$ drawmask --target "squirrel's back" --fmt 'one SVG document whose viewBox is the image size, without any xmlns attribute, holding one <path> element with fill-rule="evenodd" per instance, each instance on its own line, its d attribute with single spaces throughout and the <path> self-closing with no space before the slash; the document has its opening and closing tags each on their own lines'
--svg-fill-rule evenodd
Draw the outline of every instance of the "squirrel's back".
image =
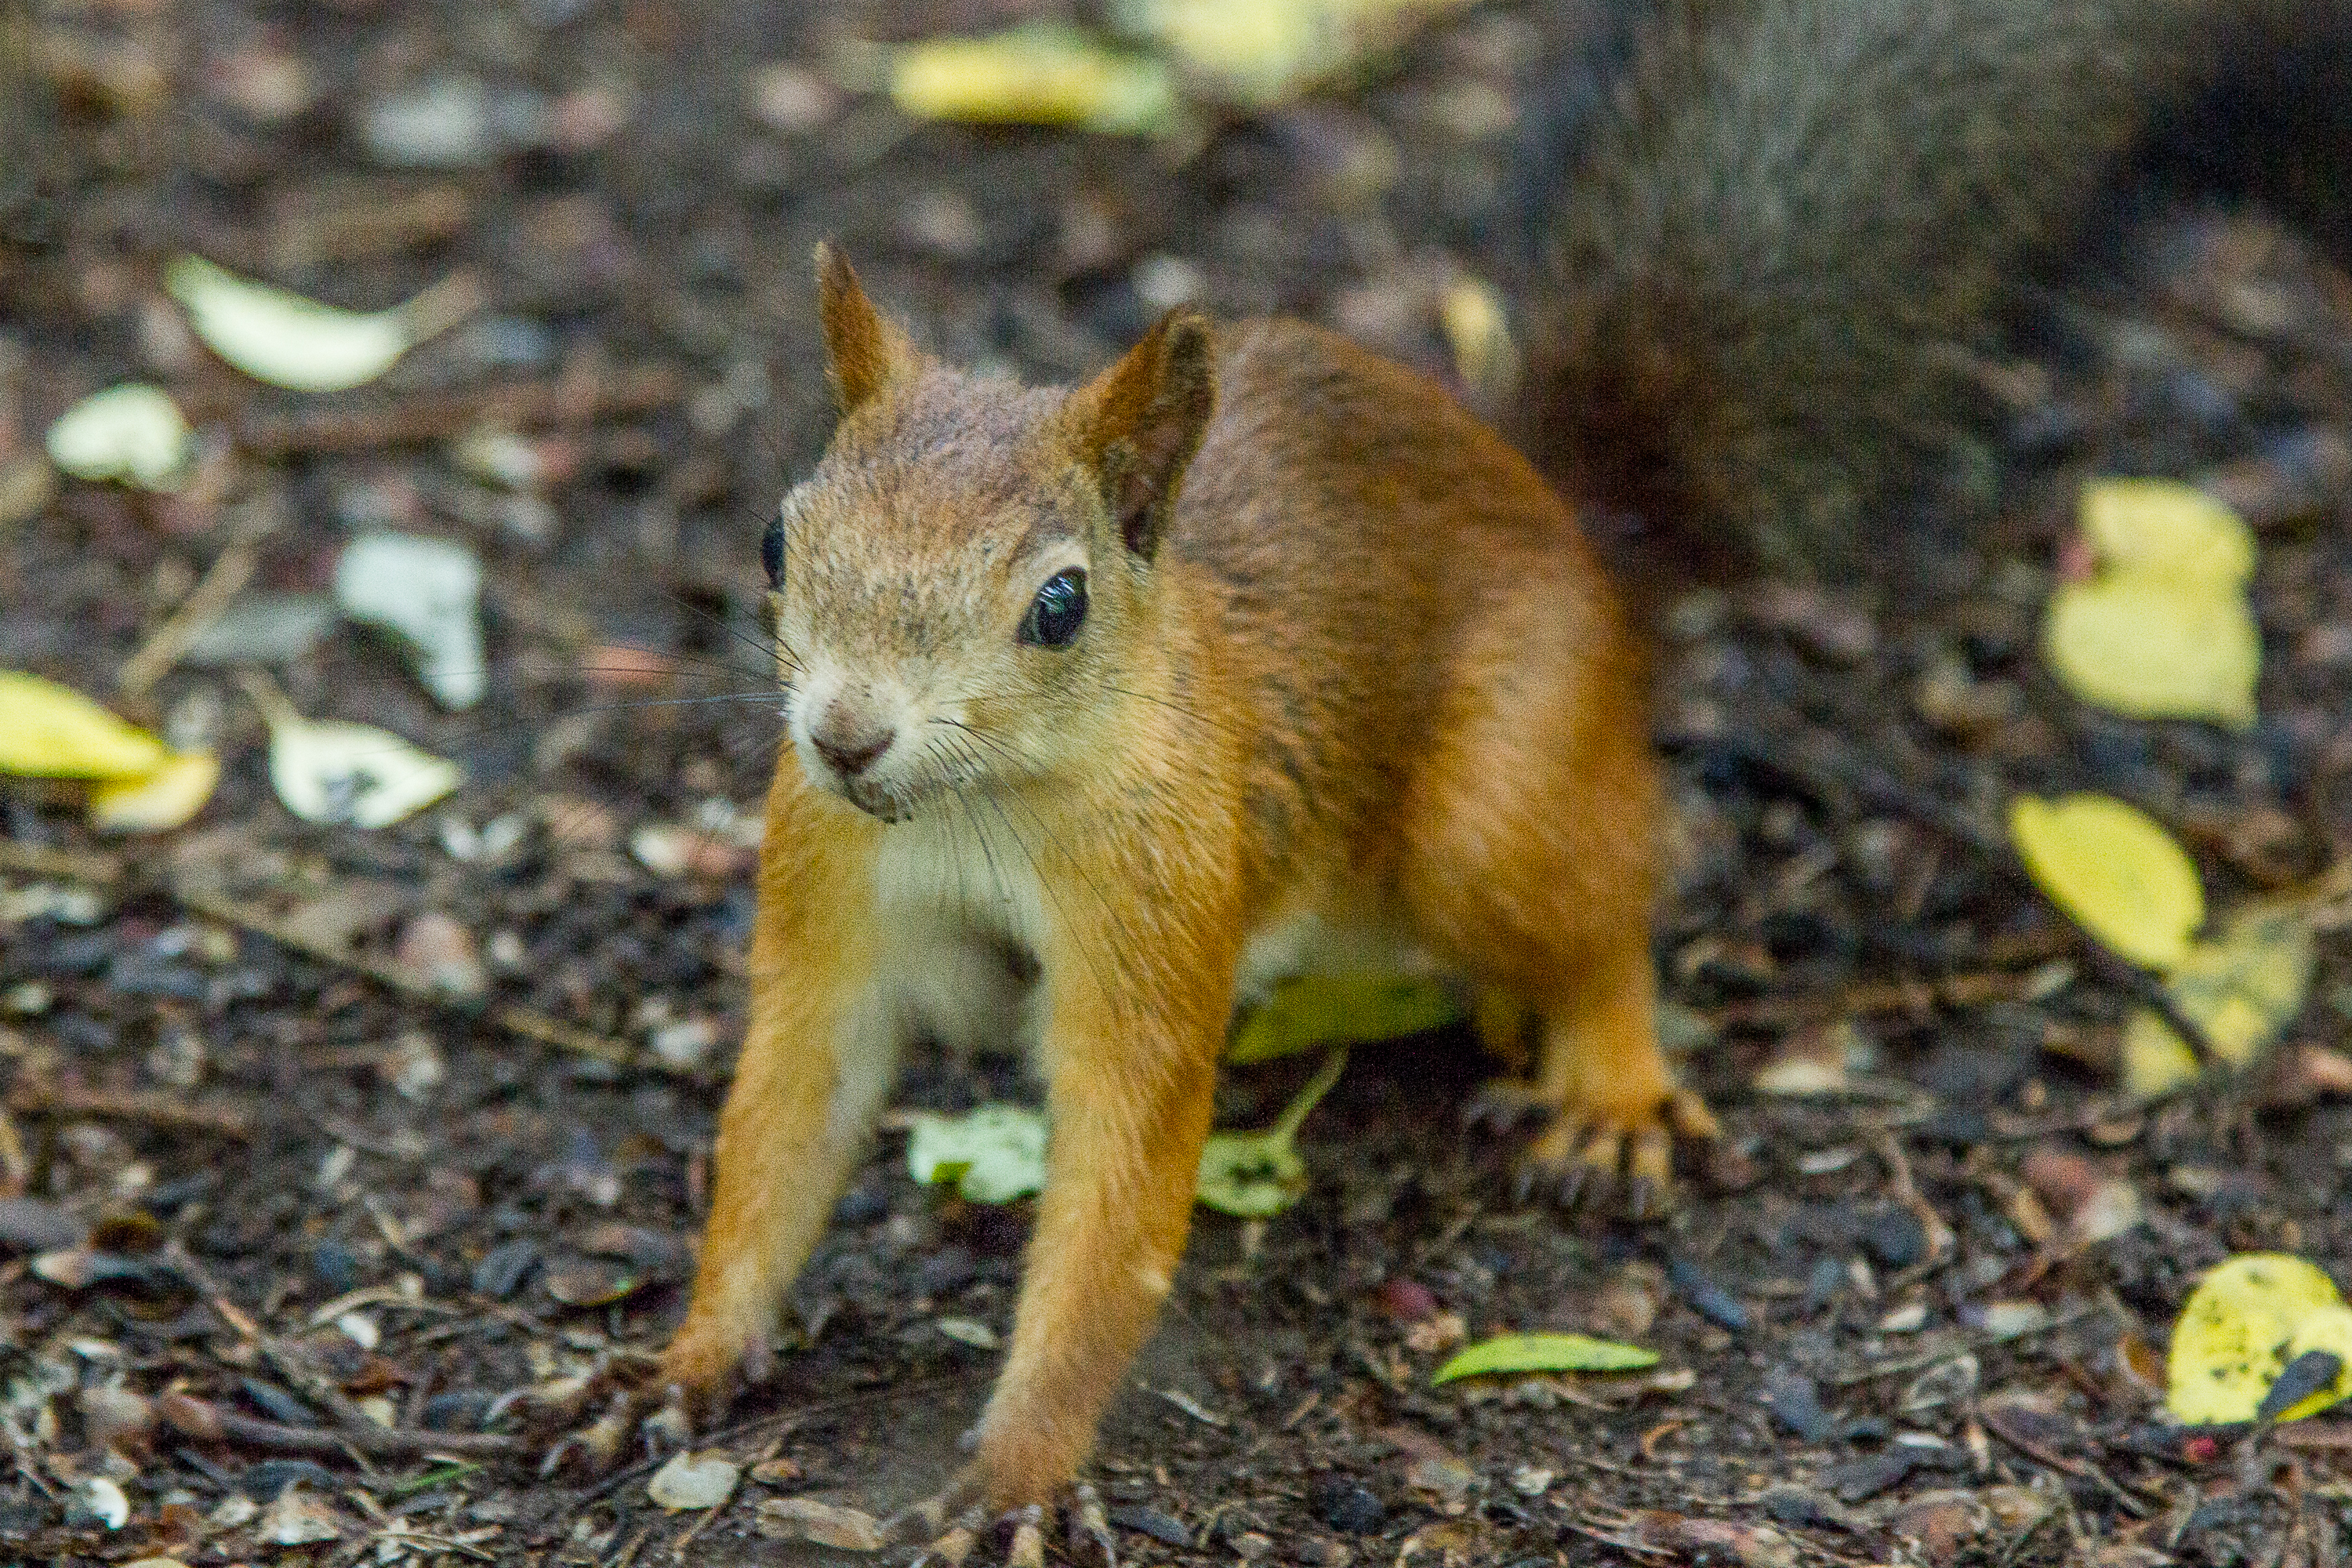
<svg viewBox="0 0 2352 1568">
<path fill-rule="evenodd" d="M 1529 368 L 1517 435 L 1579 500 L 1627 510 L 1661 529 L 1725 535 L 1770 566 L 1814 571 L 1853 561 L 1871 503 L 1936 476 L 1975 407 L 1966 357 L 2035 257 L 2064 240 L 2158 120 L 2240 72 L 2283 83 L 2282 60 L 2352 60 L 2352 5 L 2344 0 L 1729 0 L 1704 5 L 1667 1 L 1544 203 L 1544 275 L 1529 324 Z M 2321 65 L 2297 89 L 2342 123 L 2346 80 Z M 2311 128 L 2273 104 L 2261 110 L 2282 123 Z"/>
</svg>

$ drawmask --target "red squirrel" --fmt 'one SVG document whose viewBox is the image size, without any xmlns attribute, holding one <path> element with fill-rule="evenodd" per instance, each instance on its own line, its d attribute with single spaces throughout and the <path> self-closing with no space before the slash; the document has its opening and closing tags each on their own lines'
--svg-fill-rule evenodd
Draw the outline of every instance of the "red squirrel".
<svg viewBox="0 0 2352 1568">
<path fill-rule="evenodd" d="M 1661 802 L 1637 642 L 1567 499 L 1744 531 L 1769 561 L 1856 543 L 1874 493 L 1923 464 L 1955 420 L 1951 344 L 1982 324 L 2025 253 L 2053 239 L 2156 108 L 2194 86 L 2206 27 L 2239 7 L 2153 0 L 1738 0 L 1669 18 L 1649 33 L 1553 202 L 1549 281 L 1528 308 L 1532 379 L 1518 432 L 1562 489 L 1439 385 L 1308 324 L 1172 314 L 1086 385 L 1037 389 L 940 363 L 875 308 L 838 253 L 818 251 L 819 307 L 841 423 L 820 463 L 785 496 L 765 543 L 789 734 L 766 807 L 750 1029 L 718 1135 L 714 1201 L 688 1316 L 660 1362 L 666 1384 L 704 1397 L 763 1367 L 773 1317 L 886 1103 L 902 1040 L 919 1028 L 958 1044 L 1026 1040 L 1046 1085 L 1051 1149 L 1009 1351 L 963 1472 L 919 1519 L 1051 1505 L 1068 1489 L 1178 1268 L 1236 986 L 1341 946 L 1388 951 L 1458 977 L 1534 1026 L 1534 1071 L 1496 1095 L 1549 1113 L 1523 1167 L 1550 1193 L 1652 1209 L 1666 1196 L 1674 1145 L 1717 1125 L 1659 1054 L 1650 941 Z"/>
</svg>

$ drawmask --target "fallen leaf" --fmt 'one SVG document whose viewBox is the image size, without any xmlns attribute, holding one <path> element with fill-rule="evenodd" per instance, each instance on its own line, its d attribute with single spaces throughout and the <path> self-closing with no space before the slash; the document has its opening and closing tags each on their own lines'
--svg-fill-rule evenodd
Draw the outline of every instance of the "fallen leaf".
<svg viewBox="0 0 2352 1568">
<path fill-rule="evenodd" d="M 1295 1145 L 1295 1138 L 1307 1115 L 1336 1082 L 1346 1063 L 1346 1048 L 1335 1050 L 1284 1110 L 1274 1126 L 1259 1133 L 1213 1133 L 1203 1149 L 1196 1178 L 1195 1198 L 1205 1206 L 1239 1217 L 1267 1217 L 1291 1207 L 1307 1189 L 1306 1166 Z"/>
<path fill-rule="evenodd" d="M 2063 584 L 2051 598 L 2043 636 L 2044 653 L 2054 674 L 2078 699 L 2131 717 L 2206 719 L 2242 728 L 2253 722 L 2261 650 L 2259 633 L 2244 592 L 2255 558 L 2252 537 L 2242 521 L 2214 499 L 2183 486 L 2158 480 L 2101 480 L 2085 488 L 2082 507 L 2083 530 L 2100 560 L 2101 571 L 2088 582 Z"/>
<path fill-rule="evenodd" d="M 2315 963 L 2314 938 L 2308 920 L 2297 909 L 2257 905 L 2239 911 L 2229 920 L 2216 941 L 2191 942 L 2166 978 L 2166 994 L 2180 1014 L 2199 1026 L 2222 1065 L 2241 1069 L 2303 1013 Z M 2139 1008 L 2126 1022 L 2123 1052 L 2125 1088 L 2136 1097 L 2152 1098 L 2192 1080 L 2198 1074 L 2197 1058 L 2175 1030 L 2154 1009 Z"/>
<path fill-rule="evenodd" d="M 1171 75 L 1164 63 L 1139 55 L 1108 49 L 1076 28 L 1039 23 L 982 37 L 930 39 L 904 46 L 889 55 L 887 91 L 900 111 L 919 119 L 982 122 L 1069 125 L 1108 133 L 1151 133 L 1167 129 L 1176 117 L 1177 99 Z"/>
<path fill-rule="evenodd" d="M 954 1184 L 961 1197 L 974 1203 L 1006 1204 L 1043 1189 L 1047 1124 L 1041 1111 L 1008 1103 L 990 1102 L 960 1116 L 922 1113 L 913 1118 L 908 1149 L 908 1173 L 920 1184 Z"/>
<path fill-rule="evenodd" d="M 445 710 L 465 710 L 478 702 L 487 690 L 487 668 L 480 622 L 481 568 L 470 550 L 446 541 L 381 531 L 354 540 L 338 559 L 334 587 L 336 601 L 348 619 L 390 631 L 401 641 L 421 682 Z"/>
<path fill-rule="evenodd" d="M 2306 1259 L 2285 1254 L 2247 1254 L 2231 1258 L 2208 1271 L 2189 1296 L 2175 1325 L 2168 1363 L 2167 1408 L 2177 1419 L 2193 1426 L 2252 1421 L 2283 1369 L 2306 1351 L 2325 1350 L 2345 1360 L 2335 1383 L 2289 1407 L 2277 1419 L 2298 1421 L 2352 1394 L 2352 1316 L 2331 1278 Z"/>
<path fill-rule="evenodd" d="M 212 796 L 220 778 L 220 761 L 209 752 L 173 752 L 158 769 L 142 777 L 100 783 L 91 792 L 88 812 L 89 825 L 100 832 L 151 834 L 171 831 L 192 820 Z"/>
<path fill-rule="evenodd" d="M 2255 565 L 2255 543 L 2252 532 L 2229 507 L 2203 490 L 2171 480 L 2147 479 L 2102 479 L 2085 484 L 2078 508 L 2082 528 L 2103 563 L 2113 569 L 2165 575 L 2183 580 L 2236 585 L 2250 580 Z"/>
<path fill-rule="evenodd" d="M 457 763 L 421 751 L 387 731 L 355 722 L 310 720 L 299 715 L 270 682 L 257 675 L 245 683 L 262 710 L 270 731 L 270 775 L 274 788 L 288 809 L 304 820 L 318 823 L 345 823 L 369 830 L 391 825 L 450 794 L 463 779 Z"/>
<path fill-rule="evenodd" d="M 1438 1385 L 1469 1376 L 1561 1372 L 1612 1372 L 1640 1370 L 1658 1363 L 1658 1352 L 1628 1344 L 1572 1333 L 1522 1333 L 1496 1336 L 1465 1348 L 1445 1362 L 1432 1377 Z"/>
<path fill-rule="evenodd" d="M 2011 803 L 2008 820 L 2011 840 L 2032 879 L 2059 907 L 2101 943 L 2132 963 L 2167 971 L 2187 956 L 2190 936 L 2204 920 L 2203 892 L 2195 865 L 2171 835 L 2147 815 L 2123 802 L 2098 795 L 2074 795 L 2054 802 L 2021 795 Z"/>
<path fill-rule="evenodd" d="M 194 433 L 176 405 L 163 389 L 144 384 L 122 384 L 94 394 L 71 406 L 50 426 L 46 437 L 46 448 L 58 468 L 77 478 L 93 481 L 118 481 L 142 489 L 166 492 L 179 489 L 187 479 L 194 454 Z"/>
<path fill-rule="evenodd" d="M 1240 109 L 1259 110 L 1286 101 L 1314 87 L 1358 74 L 1368 61 L 1404 42 L 1426 21 L 1465 6 L 1470 0 L 1120 0 L 1112 13 L 1120 30 L 1143 37 L 1172 58 L 1201 91 Z"/>
<path fill-rule="evenodd" d="M 778 1539 L 806 1542 L 840 1550 L 862 1552 L 878 1552 L 888 1542 L 878 1520 L 862 1510 L 826 1503 L 807 1497 L 767 1498 L 758 1504 L 756 1525 L 761 1534 Z"/>
<path fill-rule="evenodd" d="M 334 391 L 360 385 L 383 374 L 408 350 L 471 313 L 480 301 L 479 288 L 463 277 L 453 278 L 390 310 L 366 313 L 347 310 L 242 278 L 198 256 L 182 254 L 166 266 L 164 289 L 184 308 L 197 336 L 222 360 L 257 379 L 298 391 Z"/>
<path fill-rule="evenodd" d="M 23 776 L 119 781 L 149 778 L 173 758 L 169 749 L 156 736 L 130 724 L 69 688 L 26 673 L 0 670 L 0 772 Z"/>
<path fill-rule="evenodd" d="M 1444 986 L 1433 980 L 1388 973 L 1305 974 L 1286 979 L 1244 1020 L 1227 1052 L 1227 1060 L 1242 1065 L 1259 1063 L 1323 1047 L 1363 1043 L 1419 1034 L 1454 1022 L 1464 1016 L 1460 1005 Z"/>
</svg>

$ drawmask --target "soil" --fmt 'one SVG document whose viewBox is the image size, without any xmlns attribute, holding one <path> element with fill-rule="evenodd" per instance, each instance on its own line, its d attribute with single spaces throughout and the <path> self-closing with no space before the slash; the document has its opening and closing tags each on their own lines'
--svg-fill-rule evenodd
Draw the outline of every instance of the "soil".
<svg viewBox="0 0 2352 1568">
<path fill-rule="evenodd" d="M 968 1205 L 910 1180 L 897 1130 L 867 1159 L 795 1293 L 775 1372 L 702 1436 L 748 1472 L 722 1510 L 662 1510 L 633 1434 L 603 1476 L 538 1473 L 564 1393 L 675 1325 L 708 1184 L 711 1125 L 743 1009 L 749 838 L 775 739 L 757 542 L 770 508 L 828 433 L 806 258 L 828 236 L 937 350 L 1047 381 L 1098 367 L 1172 300 L 1312 317 L 1454 380 L 1441 304 L 1466 279 L 1518 288 L 1527 124 L 1594 24 L 1577 5 L 1481 5 L 1431 30 L 1366 81 L 1208 126 L 1182 149 L 1069 132 L 925 125 L 831 80 L 845 43 L 990 27 L 1017 8 L 992 0 L 792 6 L 659 0 L 274 5 L 249 0 L 56 0 L 0 9 L 0 668 L 37 670 L 225 760 L 219 794 L 193 826 L 152 840 L 92 836 L 72 786 L 0 785 L 0 1557 L 28 1562 L 635 1563 L 852 1559 L 761 1533 L 760 1501 L 799 1495 L 884 1514 L 938 1485 L 986 1390 L 1012 1308 L 1026 1209 Z M 2352 956 L 2323 921 L 2310 1003 L 2263 1067 L 2138 1107 L 2115 1089 L 2122 1022 L 2151 985 L 2089 944 L 2034 891 L 2005 844 L 2007 798 L 2095 788 L 2147 806 L 2191 846 L 2217 910 L 2316 882 L 2352 848 L 2351 279 L 2261 216 L 2188 208 L 2145 219 L 2032 307 L 1980 370 L 2000 414 L 1974 486 L 1992 522 L 1889 535 L 1904 585 L 1681 587 L 1659 598 L 1658 735 L 1676 793 L 1675 876 L 1657 948 L 1688 1070 L 1727 1127 L 1664 1223 L 1634 1227 L 1514 1199 L 1510 1142 L 1460 1129 L 1485 1063 L 1458 1028 L 1361 1050 L 1304 1131 L 1312 1189 L 1270 1221 L 1202 1216 L 1169 1309 L 1091 1463 L 1128 1562 L 2331 1563 L 2344 1558 L 2351 1421 L 2190 1432 L 2161 1418 L 2161 1348 L 2196 1275 L 2233 1251 L 2294 1251 L 2345 1276 L 2352 1109 L 2341 1097 Z M 299 711 L 379 724 L 467 769 L 450 802 L 379 832 L 300 822 L 272 794 L 262 717 L 227 666 L 194 653 L 126 692 L 124 670 L 226 559 L 252 576 L 224 627 L 258 637 L 255 595 L 319 596 L 347 536 L 385 525 L 459 541 L 485 564 L 489 694 L 462 716 L 437 709 L 390 644 L 344 626 L 259 656 Z M 2260 532 L 2261 721 L 2244 731 L 2105 718 L 2056 687 L 2036 652 L 2041 605 L 2071 562 L 2074 495 L 2092 473 L 2169 474 L 2226 492 Z M 183 248 L 347 307 L 384 307 L 463 268 L 488 306 L 356 392 L 280 394 L 210 359 L 161 295 L 162 265 Z M 47 478 L 40 435 L 78 397 L 132 377 L 168 386 L 199 428 L 197 476 L 175 496 Z M 1431 1383 L 1466 1339 L 1575 1329 L 1656 1349 L 1651 1372 Z M 949 1110 L 1034 1093 L 1012 1062 L 914 1063 L 896 1105 Z M 1222 1124 L 1265 1125 L 1311 1069 L 1297 1060 L 1229 1073 Z M 478 425 L 517 436 L 494 465 L 460 448 Z"/>
</svg>

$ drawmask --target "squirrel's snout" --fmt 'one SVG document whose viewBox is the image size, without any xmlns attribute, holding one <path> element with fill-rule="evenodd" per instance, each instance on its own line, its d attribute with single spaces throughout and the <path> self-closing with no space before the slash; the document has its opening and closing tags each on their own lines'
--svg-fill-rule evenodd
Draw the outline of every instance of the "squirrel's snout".
<svg viewBox="0 0 2352 1568">
<path fill-rule="evenodd" d="M 845 713 L 842 703 L 831 703 L 810 727 L 810 743 L 826 763 L 846 779 L 861 774 L 887 752 L 895 738 L 895 730 L 863 714 Z"/>
</svg>

